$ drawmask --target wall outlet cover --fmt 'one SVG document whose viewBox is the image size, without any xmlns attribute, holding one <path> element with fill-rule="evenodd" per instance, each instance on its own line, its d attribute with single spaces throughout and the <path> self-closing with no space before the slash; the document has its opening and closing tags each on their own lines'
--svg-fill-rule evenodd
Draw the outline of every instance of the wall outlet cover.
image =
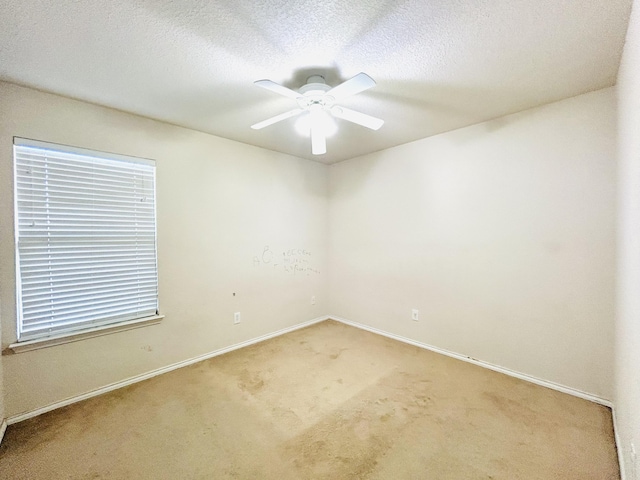
<svg viewBox="0 0 640 480">
<path fill-rule="evenodd" d="M 235 312 L 234 315 L 234 324 L 239 324 L 241 321 L 241 316 L 240 312 Z"/>
</svg>

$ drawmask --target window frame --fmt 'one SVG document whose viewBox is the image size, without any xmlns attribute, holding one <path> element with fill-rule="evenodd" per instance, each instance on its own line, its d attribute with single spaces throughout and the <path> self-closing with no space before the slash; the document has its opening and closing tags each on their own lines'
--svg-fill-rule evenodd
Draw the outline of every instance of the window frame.
<svg viewBox="0 0 640 480">
<path fill-rule="evenodd" d="M 17 341 L 9 346 L 15 353 L 78 340 L 148 325 L 158 324 L 163 317 L 159 312 L 159 290 L 157 240 L 157 205 L 156 182 L 156 162 L 149 159 L 129 156 L 58 144 L 14 137 L 13 142 L 13 163 L 14 173 L 13 177 L 14 199 L 14 233 L 16 312 L 16 335 Z M 19 179 L 18 171 L 20 150 L 32 148 L 55 152 L 59 155 L 70 157 L 78 156 L 76 166 L 67 166 L 67 170 L 62 169 L 63 182 L 75 180 L 71 171 L 75 168 L 79 169 L 98 166 L 108 164 L 117 169 L 118 162 L 126 162 L 131 169 L 131 164 L 146 166 L 140 168 L 151 182 L 149 195 L 153 195 L 153 209 L 147 209 L 152 218 L 153 226 L 152 237 L 148 232 L 145 237 L 153 241 L 152 256 L 153 269 L 151 289 L 154 296 L 148 301 L 155 302 L 155 313 L 151 314 L 152 304 L 147 307 L 144 314 L 131 312 L 108 320 L 108 313 L 103 322 L 99 319 L 71 321 L 68 327 L 63 327 L 57 320 L 52 320 L 48 333 L 45 328 L 33 334 L 24 334 L 23 274 L 21 267 L 20 242 L 24 242 L 25 235 L 21 235 L 20 224 L 21 216 L 19 208 L 19 193 L 18 189 Z M 81 203 L 77 197 L 70 202 L 71 208 L 77 208 Z M 107 185 L 102 178 L 102 184 L 91 184 L 93 188 Z M 93 307 L 92 300 L 83 300 L 83 304 Z M 133 194 L 129 193 L 129 200 L 134 205 Z M 93 248 L 93 243 L 86 241 L 87 248 Z M 85 216 L 94 219 L 95 211 Z M 129 219 L 124 217 L 116 218 L 116 222 Z M 91 282 L 85 279 L 85 285 L 90 286 Z M 139 268 L 131 271 L 139 275 Z M 46 217 L 50 214 L 46 207 Z M 90 255 L 96 258 L 96 252 Z M 29 262 L 24 259 L 24 266 Z M 50 272 L 55 270 L 48 266 Z M 127 168 L 123 164 L 122 171 Z M 115 280 L 111 284 L 118 285 Z M 111 203 L 107 208 L 113 208 Z M 107 201 L 113 201 L 110 197 Z"/>
</svg>

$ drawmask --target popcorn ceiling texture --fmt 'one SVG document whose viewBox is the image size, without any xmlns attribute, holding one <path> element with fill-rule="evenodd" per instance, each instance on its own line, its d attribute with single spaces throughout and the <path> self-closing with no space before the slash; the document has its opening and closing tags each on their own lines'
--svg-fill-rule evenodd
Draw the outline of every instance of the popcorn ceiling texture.
<svg viewBox="0 0 640 480">
<path fill-rule="evenodd" d="M 116 108 L 281 152 L 331 163 L 615 84 L 630 8 L 631 0 L 528 0 L 462 1 L 388 0 L 352 1 L 304 0 L 295 2 L 255 0 L 85 0 L 26 0 L 19 2 L 0 0 L 0 79 Z M 362 70 L 379 82 L 376 87 L 346 101 L 344 105 L 384 119 L 386 123 L 377 133 L 342 121 L 337 135 L 328 140 L 328 154 L 312 158 L 309 140 L 296 135 L 292 119 L 256 132 L 249 125 L 293 107 L 292 101 L 254 87 L 253 80 L 268 78 L 296 89 L 313 73 L 323 74 L 331 85 L 339 84 Z"/>
</svg>

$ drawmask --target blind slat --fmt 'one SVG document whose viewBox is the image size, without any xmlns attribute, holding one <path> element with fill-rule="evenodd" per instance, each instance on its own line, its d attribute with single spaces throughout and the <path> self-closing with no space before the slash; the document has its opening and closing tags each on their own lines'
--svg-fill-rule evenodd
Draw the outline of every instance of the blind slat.
<svg viewBox="0 0 640 480">
<path fill-rule="evenodd" d="M 43 275 L 36 275 L 38 276 L 26 280 L 31 281 L 48 282 L 55 287 L 56 280 L 67 281 L 73 280 L 79 284 L 85 282 L 90 283 L 95 279 L 99 280 L 102 275 L 117 274 L 124 276 L 133 277 L 131 269 L 125 268 L 108 268 L 99 272 L 83 271 L 74 272 L 73 270 L 69 270 Z M 136 270 L 140 271 L 139 275 L 155 276 L 155 267 L 141 267 Z"/>
<path fill-rule="evenodd" d="M 29 324 L 42 322 L 43 323 L 49 323 L 57 318 L 69 319 L 71 316 L 81 318 L 82 316 L 95 314 L 96 310 L 107 309 L 112 309 L 114 302 L 117 302 L 118 308 L 122 308 L 126 305 L 148 305 L 154 302 L 154 292 L 150 292 L 145 295 L 136 294 L 131 296 L 129 292 L 124 292 L 94 299 L 89 297 L 87 302 L 57 302 L 55 310 L 47 305 L 33 306 L 29 308 L 25 308 L 25 312 L 28 312 L 31 320 Z"/>
<path fill-rule="evenodd" d="M 102 310 L 95 312 L 95 317 L 90 317 L 86 316 L 81 320 L 76 318 L 72 318 L 55 322 L 46 322 L 47 327 L 43 329 L 42 324 L 24 325 L 24 331 L 28 332 L 30 338 L 36 337 L 36 338 L 56 333 L 61 329 L 72 332 L 95 326 L 108 324 L 122 322 L 153 315 L 156 313 L 156 309 L 141 310 L 133 314 L 127 315 L 126 313 L 128 306 L 117 309 L 113 309 L 109 312 Z M 108 313 L 115 314 L 109 318 Z"/>
<path fill-rule="evenodd" d="M 96 290 L 103 292 L 107 291 L 109 284 L 102 283 L 97 289 L 95 286 L 88 287 L 58 288 L 59 293 L 67 298 L 72 299 L 92 295 L 96 295 Z M 153 279 L 146 279 L 133 282 L 118 283 L 118 287 L 120 291 L 138 292 L 153 287 Z M 32 292 L 23 296 L 22 300 L 24 308 L 25 307 L 49 301 L 49 292 L 42 290 L 38 292 Z"/>
</svg>

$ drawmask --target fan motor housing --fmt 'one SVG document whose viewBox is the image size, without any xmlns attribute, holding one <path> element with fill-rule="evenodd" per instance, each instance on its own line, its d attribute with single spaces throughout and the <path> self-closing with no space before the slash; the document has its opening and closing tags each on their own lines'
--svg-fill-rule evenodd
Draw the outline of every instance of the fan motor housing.
<svg viewBox="0 0 640 480">
<path fill-rule="evenodd" d="M 300 107 L 308 110 L 314 108 L 320 108 L 318 107 L 329 109 L 335 101 L 333 97 L 325 94 L 332 88 L 326 84 L 324 78 L 320 75 L 313 75 L 307 78 L 307 83 L 301 87 L 298 91 L 302 96 L 297 100 Z"/>
</svg>

